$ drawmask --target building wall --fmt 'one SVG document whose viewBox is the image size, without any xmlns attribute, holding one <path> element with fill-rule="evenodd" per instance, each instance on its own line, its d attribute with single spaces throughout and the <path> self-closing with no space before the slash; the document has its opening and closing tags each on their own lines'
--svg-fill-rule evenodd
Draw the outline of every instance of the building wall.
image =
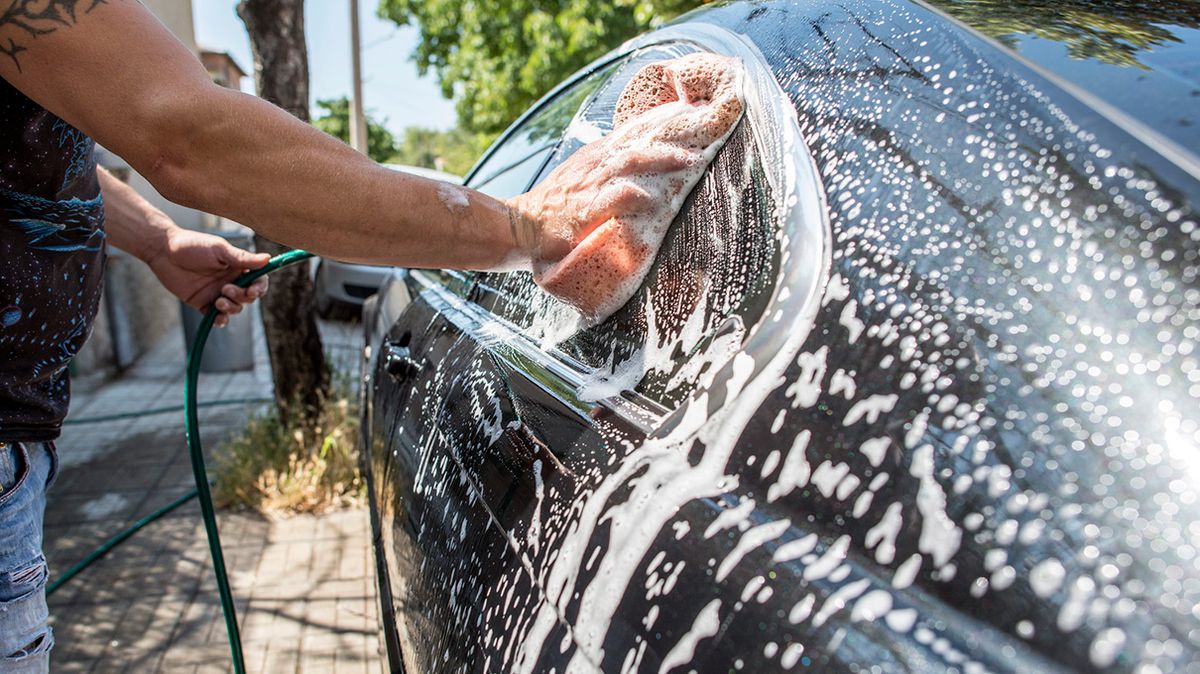
<svg viewBox="0 0 1200 674">
<path fill-rule="evenodd" d="M 132 256 L 110 246 L 106 263 L 104 297 L 99 318 L 93 327 L 92 335 L 74 360 L 74 373 L 81 375 L 101 375 L 128 367 L 166 335 L 179 329 L 179 302 L 157 280 L 147 265 Z M 144 178 L 131 170 L 116 156 L 102 150 L 98 152 L 100 164 L 117 171 L 117 175 L 125 178 L 137 191 L 164 210 L 182 225 L 204 214 L 177 206 L 163 199 Z"/>
<path fill-rule="evenodd" d="M 195 54 L 199 53 L 195 39 L 192 0 L 142 0 L 143 4 L 152 11 L 177 38 Z"/>
<path fill-rule="evenodd" d="M 204 50 L 201 50 L 200 55 L 201 60 L 213 81 L 222 86 L 236 90 L 241 91 L 243 74 L 240 68 L 227 53 Z"/>
</svg>

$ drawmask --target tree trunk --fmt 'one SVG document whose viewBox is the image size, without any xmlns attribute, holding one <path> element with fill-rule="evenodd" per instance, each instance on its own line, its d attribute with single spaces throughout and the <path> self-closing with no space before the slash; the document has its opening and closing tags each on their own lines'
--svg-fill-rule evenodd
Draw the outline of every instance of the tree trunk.
<svg viewBox="0 0 1200 674">
<path fill-rule="evenodd" d="M 311 419 L 328 393 L 330 377 L 316 321 L 314 292 L 307 265 L 296 264 L 273 273 L 270 282 L 270 290 L 261 301 L 261 309 L 272 369 L 276 400 L 281 416 L 286 419 L 295 411 Z M 304 0 L 240 0 L 237 10 L 249 33 L 253 52 L 256 88 L 260 97 L 280 107 L 305 122 L 309 121 L 308 95 L 308 66 L 304 24 Z M 257 235 L 254 240 L 258 251 L 276 255 L 289 249 Z"/>
</svg>

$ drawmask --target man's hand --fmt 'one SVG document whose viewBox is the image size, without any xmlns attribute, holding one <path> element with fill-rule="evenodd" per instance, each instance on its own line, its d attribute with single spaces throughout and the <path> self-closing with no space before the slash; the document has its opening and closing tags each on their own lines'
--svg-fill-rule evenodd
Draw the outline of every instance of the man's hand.
<svg viewBox="0 0 1200 674">
<path fill-rule="evenodd" d="M 630 299 L 647 273 L 668 228 L 686 198 L 742 115 L 741 66 L 737 60 L 712 54 L 700 53 L 645 66 L 627 85 L 617 105 L 612 133 L 581 149 L 529 192 L 507 202 L 514 213 L 514 238 L 529 250 L 535 279 L 545 290 L 576 307 L 590 321 L 602 320 Z"/>
<path fill-rule="evenodd" d="M 268 279 L 264 276 L 243 290 L 230 282 L 246 271 L 262 267 L 270 259 L 266 253 L 253 253 L 234 247 L 221 237 L 175 227 L 168 234 L 164 245 L 147 262 L 162 284 L 182 301 L 196 309 L 203 311 L 214 305 L 220 313 L 215 322 L 216 327 L 225 327 L 230 316 L 240 312 L 244 306 L 263 296 L 268 289 Z"/>
<path fill-rule="evenodd" d="M 215 320 L 216 327 L 224 327 L 228 322 L 228 317 L 241 311 L 242 307 L 265 294 L 268 284 L 265 276 L 246 289 L 238 288 L 230 282 L 245 271 L 263 266 L 270 259 L 267 254 L 256 254 L 234 247 L 221 237 L 180 228 L 164 213 L 106 170 L 99 168 L 98 177 L 105 203 L 106 227 L 109 243 L 135 256 L 147 264 L 166 288 L 189 306 L 204 311 L 214 304 L 221 313 Z"/>
</svg>

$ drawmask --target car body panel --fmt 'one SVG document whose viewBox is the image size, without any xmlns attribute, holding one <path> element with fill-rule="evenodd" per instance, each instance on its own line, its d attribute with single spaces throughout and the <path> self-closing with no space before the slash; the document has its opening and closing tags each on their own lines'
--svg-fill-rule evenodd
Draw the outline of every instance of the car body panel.
<svg viewBox="0 0 1200 674">
<path fill-rule="evenodd" d="M 1131 671 L 1144 667 L 1190 672 L 1200 652 L 1199 484 L 1200 374 L 1194 349 L 1200 325 L 1200 235 L 1194 211 L 1200 185 L 1191 170 L 1004 49 L 921 4 L 889 2 L 738 3 L 696 12 L 594 64 L 593 72 L 655 49 L 708 49 L 740 55 L 752 73 L 775 72 L 751 90 L 744 148 L 724 151 L 676 224 L 726 219 L 753 194 L 773 204 L 760 219 L 777 229 L 778 249 L 750 268 L 726 267 L 746 279 L 770 275 L 764 309 L 739 315 L 735 297 L 709 303 L 710 278 L 696 293 L 671 268 L 685 263 L 686 237 L 670 241 L 639 297 L 605 324 L 558 342 L 561 313 L 523 278 L 446 279 L 422 271 L 401 274 L 411 300 L 386 337 L 424 360 L 418 375 L 396 382 L 380 346 L 371 378 L 371 486 L 406 665 L 414 671 L 773 671 L 805 666 L 830 671 Z M 646 370 L 676 373 L 701 360 L 679 396 L 637 380 Z M 762 180 L 732 180 L 733 155 Z M 548 167 L 571 149 L 576 127 L 555 153 L 538 158 Z M 588 93 L 589 106 L 603 100 L 604 86 Z M 741 249 L 713 244 L 714 257 Z"/>
<path fill-rule="evenodd" d="M 390 273 L 390 267 L 339 262 L 334 260 L 322 260 L 318 263 L 317 276 L 317 292 L 334 300 L 346 304 L 362 304 L 366 298 L 376 293 Z"/>
</svg>

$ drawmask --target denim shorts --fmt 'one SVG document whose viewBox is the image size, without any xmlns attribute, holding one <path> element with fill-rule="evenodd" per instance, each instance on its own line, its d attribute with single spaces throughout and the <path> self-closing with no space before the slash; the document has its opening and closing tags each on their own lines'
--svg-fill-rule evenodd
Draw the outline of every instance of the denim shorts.
<svg viewBox="0 0 1200 674">
<path fill-rule="evenodd" d="M 57 458 L 52 443 L 0 443 L 0 674 L 28 674 L 48 672 L 50 652 L 54 644 L 53 635 L 48 623 L 48 612 L 45 594 L 48 570 L 42 549 L 45 494 L 57 470 Z"/>
</svg>

